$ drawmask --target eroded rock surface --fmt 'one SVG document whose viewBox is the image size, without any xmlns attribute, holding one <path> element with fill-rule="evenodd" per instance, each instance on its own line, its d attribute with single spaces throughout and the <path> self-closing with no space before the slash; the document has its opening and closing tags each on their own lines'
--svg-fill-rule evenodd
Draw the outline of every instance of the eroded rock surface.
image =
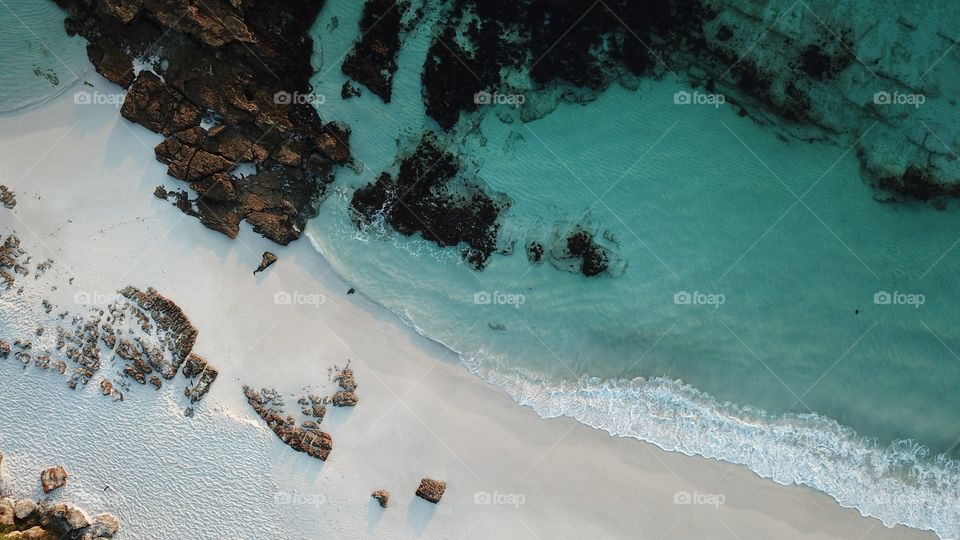
<svg viewBox="0 0 960 540">
<path fill-rule="evenodd" d="M 409 0 L 366 0 L 359 25 L 360 37 L 355 43 L 352 49 L 341 65 L 342 72 L 355 81 L 365 86 L 386 103 L 391 102 L 392 80 L 397 68 L 397 59 L 404 36 L 409 29 L 422 14 L 422 9 L 413 8 Z M 345 87 L 342 97 L 346 98 L 352 94 Z M 418 5 L 420 0 L 414 0 Z"/>
<path fill-rule="evenodd" d="M 333 166 L 350 161 L 348 128 L 323 122 L 309 103 L 312 44 L 308 31 L 324 2 L 317 0 L 299 2 L 214 0 L 197 4 L 185 0 L 157 1 L 106 0 L 98 2 L 55 0 L 68 11 L 67 30 L 89 40 L 88 55 L 100 74 L 128 90 L 121 112 L 123 116 L 167 138 L 155 148 L 156 159 L 167 165 L 169 175 L 189 183 L 196 197 L 177 200 L 176 206 L 212 229 L 235 238 L 241 221 L 247 220 L 258 233 L 283 245 L 299 237 L 307 219 L 315 215 L 319 203 L 333 177 Z M 134 71 L 134 60 L 146 61 L 152 71 Z M 242 163 L 251 174 L 236 172 Z"/>
<path fill-rule="evenodd" d="M 278 259 L 276 255 L 270 252 L 264 252 L 260 263 L 254 271 L 254 275 L 263 271 L 275 263 Z"/>
<path fill-rule="evenodd" d="M 280 440 L 292 448 L 324 461 L 328 458 L 333 448 L 333 441 L 331 436 L 318 428 L 317 423 L 312 421 L 299 427 L 296 421 L 291 415 L 284 416 L 283 411 L 284 404 L 278 393 L 269 389 L 264 389 L 259 392 L 245 385 L 243 391 L 248 402 L 260 418 L 265 421 L 268 426 Z"/>
<path fill-rule="evenodd" d="M 446 489 L 446 484 L 445 482 L 428 478 L 422 479 L 418 488 L 415 492 L 416 496 L 435 504 L 440 501 Z"/>
<path fill-rule="evenodd" d="M 44 493 L 48 493 L 52 491 L 60 488 L 66 485 L 69 474 L 63 466 L 55 466 L 42 471 L 40 476 L 42 489 Z"/>
<path fill-rule="evenodd" d="M 104 513 L 91 518 L 82 509 L 66 503 L 55 503 L 50 497 L 37 502 L 30 499 L 17 499 L 0 495 L 0 537 L 4 540 L 59 540 L 66 539 L 93 540 L 114 538 L 120 527 L 119 521 L 113 515 Z M 66 484 L 67 472 L 61 467 L 54 467 L 41 472 L 44 492 L 52 491 Z M 3 485 L 3 471 L 0 467 L 0 485 Z M 2 464 L 2 453 L 0 453 L 0 464 Z"/>
</svg>

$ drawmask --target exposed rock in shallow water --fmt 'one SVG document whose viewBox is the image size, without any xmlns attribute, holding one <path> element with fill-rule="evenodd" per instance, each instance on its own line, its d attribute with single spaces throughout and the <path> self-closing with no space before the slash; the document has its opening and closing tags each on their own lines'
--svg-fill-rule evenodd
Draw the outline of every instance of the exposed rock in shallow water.
<svg viewBox="0 0 960 540">
<path fill-rule="evenodd" d="M 415 150 L 401 160 L 396 174 L 383 172 L 375 182 L 357 190 L 352 198 L 352 206 L 361 222 L 370 223 L 382 216 L 385 221 L 402 234 L 408 236 L 418 232 L 425 238 L 443 247 L 465 244 L 462 255 L 474 268 L 481 269 L 487 264 L 490 256 L 497 248 L 498 216 L 510 204 L 503 195 L 495 201 L 478 181 L 462 177 L 460 160 L 456 155 L 444 149 L 435 136 L 428 132 L 423 135 Z"/>
<path fill-rule="evenodd" d="M 694 97 L 720 98 L 757 122 L 795 140 L 827 140 L 844 149 L 855 148 L 863 171 L 876 188 L 892 194 L 891 201 L 922 200 L 942 205 L 943 199 L 960 197 L 960 166 L 951 149 L 955 136 L 950 126 L 959 119 L 951 95 L 958 93 L 948 74 L 957 69 L 957 56 L 948 54 L 957 42 L 949 22 L 960 15 L 956 6 L 939 6 L 945 17 L 929 10 L 902 9 L 892 18 L 868 3 L 802 2 L 797 4 L 719 0 L 631 0 L 548 2 L 533 0 L 466 0 L 449 4 L 435 28 L 421 77 L 426 111 L 445 131 L 453 128 L 463 116 L 499 104 L 495 97 L 521 102 L 521 118 L 528 122 L 549 113 L 554 107 L 536 104 L 538 95 L 567 99 L 568 90 L 597 93 L 614 82 L 643 77 L 676 79 L 691 86 L 675 95 L 675 105 L 689 105 Z M 936 98 L 938 111 L 948 111 L 948 116 L 919 109 Z M 923 177 L 922 190 L 911 182 Z M 924 40 L 915 37 L 921 27 Z"/>
<path fill-rule="evenodd" d="M 418 488 L 415 493 L 419 497 L 430 502 L 435 504 L 439 502 L 444 494 L 446 487 L 446 483 L 442 481 L 426 478 L 422 479 Z"/>
</svg>

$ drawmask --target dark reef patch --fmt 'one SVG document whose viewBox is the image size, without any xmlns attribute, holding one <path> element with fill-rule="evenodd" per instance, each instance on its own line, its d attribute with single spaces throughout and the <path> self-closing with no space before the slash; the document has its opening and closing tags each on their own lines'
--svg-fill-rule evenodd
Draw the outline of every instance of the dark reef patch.
<svg viewBox="0 0 960 540">
<path fill-rule="evenodd" d="M 361 36 L 356 42 L 341 66 L 342 72 L 358 83 L 362 84 L 386 103 L 391 102 L 392 80 L 397 68 L 397 56 L 400 50 L 404 35 L 413 22 L 403 20 L 409 15 L 415 17 L 422 16 L 422 11 L 412 11 L 410 2 L 406 0 L 366 0 L 359 26 Z"/>
<path fill-rule="evenodd" d="M 476 269 L 485 268 L 491 254 L 497 249 L 498 216 L 510 204 L 501 197 L 499 201 L 490 196 L 478 181 L 463 179 L 459 157 L 445 149 L 433 133 L 424 134 L 413 152 L 401 159 L 397 173 L 382 172 L 375 182 L 355 191 L 351 204 L 359 220 L 369 223 L 382 216 L 384 220 L 401 234 L 409 236 L 419 232 L 424 238 L 444 247 L 466 245 L 462 252 L 465 259 Z"/>
</svg>

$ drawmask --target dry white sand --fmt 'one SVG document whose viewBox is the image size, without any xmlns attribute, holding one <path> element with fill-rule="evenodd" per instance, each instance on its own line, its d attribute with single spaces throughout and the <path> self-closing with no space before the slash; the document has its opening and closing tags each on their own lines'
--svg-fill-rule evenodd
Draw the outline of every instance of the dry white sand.
<svg viewBox="0 0 960 540">
<path fill-rule="evenodd" d="M 209 230 L 151 194 L 155 186 L 187 187 L 167 176 L 151 150 L 162 138 L 123 120 L 111 105 L 74 105 L 71 91 L 41 108 L 0 118 L 0 182 L 14 189 L 20 203 L 14 211 L 0 209 L 0 231 L 16 231 L 36 261 L 49 256 L 56 260 L 54 277 L 23 281 L 29 288 L 58 279 L 57 301 L 66 302 L 79 290 L 105 294 L 127 285 L 152 286 L 178 303 L 201 331 L 196 350 L 220 368 L 221 376 L 193 419 L 183 418 L 183 396 L 139 386 L 115 404 L 90 387 L 70 393 L 61 377 L 6 361 L 0 365 L 0 449 L 8 454 L 7 473 L 20 495 L 37 495 L 36 469 L 64 462 L 74 475 L 59 497 L 78 502 L 94 512 L 111 511 L 121 518 L 123 538 L 411 538 L 905 538 L 934 536 L 902 527 L 891 529 L 812 490 L 765 481 L 743 467 L 668 452 L 636 440 L 615 438 L 567 419 L 544 420 L 466 372 L 451 352 L 421 337 L 360 295 L 346 295 L 349 285 L 338 278 L 305 238 L 286 248 L 272 244 L 245 227 L 235 242 Z M 322 426 L 335 438 L 332 456 L 325 464 L 285 447 L 254 415 L 243 399 L 240 385 L 273 386 L 287 394 L 329 383 L 328 368 L 353 361 L 361 401 L 355 409 L 331 410 Z M 446 479 L 448 492 L 436 507 L 413 496 L 420 477 Z M 284 305 L 273 302 L 277 292 L 317 295 L 317 305 Z M 262 275 L 251 275 L 265 249 L 275 252 L 281 260 Z M 369 494 L 378 488 L 392 491 L 390 507 L 382 511 Z M 117 92 L 107 81 L 91 76 L 95 88 L 77 86 L 77 91 Z M 18 309 L 7 293 L 3 309 Z"/>
</svg>

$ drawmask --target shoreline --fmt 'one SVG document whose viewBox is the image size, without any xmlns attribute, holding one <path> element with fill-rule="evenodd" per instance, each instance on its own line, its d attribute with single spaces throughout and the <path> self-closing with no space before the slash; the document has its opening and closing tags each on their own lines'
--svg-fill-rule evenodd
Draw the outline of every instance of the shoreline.
<svg viewBox="0 0 960 540">
<path fill-rule="evenodd" d="M 163 448 L 144 453 L 143 443 L 183 437 L 197 449 L 222 451 L 244 466 L 235 483 L 216 484 L 228 475 L 207 461 L 206 482 L 216 487 L 215 499 L 231 500 L 230 511 L 260 511 L 291 537 L 315 533 L 317 524 L 331 534 L 448 536 L 497 534 L 524 537 L 571 534 L 621 536 L 641 530 L 669 537 L 715 536 L 728 530 L 735 536 L 843 538 L 931 537 L 901 526 L 890 529 L 810 488 L 776 484 L 741 466 L 667 451 L 634 439 L 614 437 L 569 418 L 543 419 L 468 371 L 447 348 L 418 334 L 386 309 L 359 295 L 348 298 L 348 287 L 307 240 L 280 248 L 253 234 L 246 223 L 235 241 L 198 226 L 173 207 L 150 196 L 155 185 L 179 186 L 152 157 L 136 157 L 161 138 L 122 119 L 117 109 L 107 106 L 75 106 L 65 92 L 43 107 L 0 116 L 4 131 L 0 170 L 17 194 L 16 220 L 2 212 L 5 234 L 17 230 L 38 260 L 49 256 L 85 290 L 111 292 L 128 285 L 153 286 L 180 305 L 200 331 L 196 350 L 220 368 L 221 376 L 195 419 L 184 419 L 167 394 L 140 387 L 122 405 L 97 396 L 91 387 L 74 394 L 37 374 L 8 364 L 0 367 L 5 394 L 18 396 L 36 408 L 36 417 L 4 425 L 3 432 L 31 433 L 63 414 L 79 428 L 99 425 L 96 418 L 86 418 L 80 408 L 121 415 L 124 425 L 137 426 L 141 414 L 179 424 L 130 434 L 129 445 L 112 449 L 100 446 L 68 465 L 82 477 L 136 476 L 92 463 L 124 464 L 118 455 L 130 452 L 159 472 L 176 473 Z M 276 385 L 285 394 L 328 382 L 328 369 L 349 359 L 358 377 L 360 402 L 354 410 L 332 412 L 323 424 L 336 441 L 329 462 L 323 463 L 287 449 L 255 416 L 243 399 L 241 384 Z M 121 539 L 149 531 L 172 538 L 193 524 L 185 517 L 178 523 L 159 510 L 160 494 L 143 493 L 143 487 L 110 483 L 120 494 Z M 58 444 L 37 449 L 15 436 L 0 443 L 16 467 L 49 454 L 85 448 L 82 430 Z M 315 507 L 280 506 L 274 492 L 249 489 L 260 475 L 285 493 L 319 493 L 325 502 Z M 435 507 L 412 497 L 418 479 L 431 476 L 449 482 L 443 501 Z M 203 504 L 210 495 L 183 475 L 160 479 L 184 496 L 176 506 Z M 323 296 L 317 305 L 276 305 L 273 294 L 285 290 Z M 250 277 L 264 249 L 277 252 L 280 261 L 261 275 Z M 389 509 L 372 508 L 369 493 L 383 487 L 394 493 Z M 678 504 L 684 493 L 694 502 L 707 495 L 724 496 L 721 504 Z M 293 520 L 304 515 L 321 518 L 304 529 Z M 55 140 L 59 159 L 43 160 L 42 155 Z M 72 117 L 82 128 L 57 139 Z M 95 89 L 112 91 L 108 82 L 93 75 Z M 128 505 L 136 499 L 146 515 L 137 515 Z M 88 444 L 108 442 L 93 434 Z M 95 493 L 90 489 L 63 497 Z M 48 402 L 68 404 L 66 411 Z M 109 199 L 96 195 L 111 189 Z M 93 505 L 92 511 L 114 511 Z"/>
</svg>

